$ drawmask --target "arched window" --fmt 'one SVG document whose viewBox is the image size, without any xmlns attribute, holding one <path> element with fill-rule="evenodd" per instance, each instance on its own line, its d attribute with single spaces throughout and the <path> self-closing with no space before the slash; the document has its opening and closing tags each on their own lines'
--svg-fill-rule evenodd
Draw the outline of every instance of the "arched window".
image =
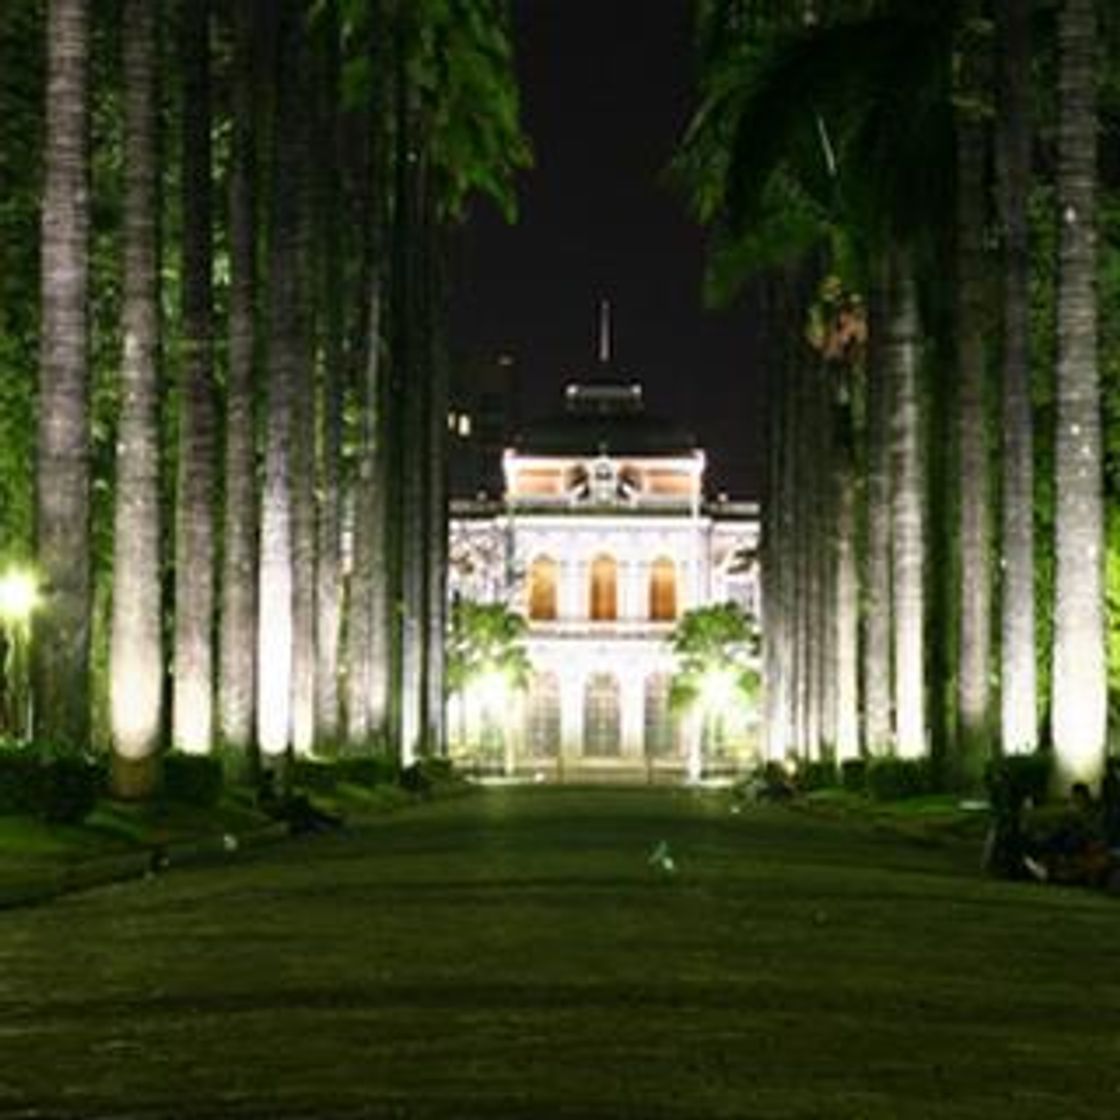
<svg viewBox="0 0 1120 1120">
<path fill-rule="evenodd" d="M 560 717 L 560 687 L 558 677 L 553 673 L 538 673 L 533 675 L 529 689 L 526 722 L 526 741 L 529 757 L 537 759 L 555 758 L 558 753 L 561 730 Z"/>
<path fill-rule="evenodd" d="M 590 576 L 590 618 L 594 621 L 615 621 L 618 617 L 617 594 L 617 563 L 611 556 L 602 555 L 592 561 Z"/>
<path fill-rule="evenodd" d="M 586 683 L 584 699 L 584 755 L 592 757 L 614 757 L 620 755 L 620 691 L 617 678 L 608 672 L 589 675 Z"/>
<path fill-rule="evenodd" d="M 529 619 L 540 621 L 548 621 L 557 619 L 557 597 L 558 567 L 557 562 L 548 557 L 537 557 L 530 566 L 528 583 Z"/>
<path fill-rule="evenodd" d="M 651 568 L 649 588 L 649 616 L 652 621 L 674 621 L 677 615 L 676 566 L 671 559 L 663 557 L 654 561 Z"/>
<path fill-rule="evenodd" d="M 644 738 L 646 755 L 651 758 L 668 758 L 677 755 L 676 725 L 669 707 L 670 679 L 669 674 L 659 673 L 646 678 L 644 697 Z"/>
</svg>

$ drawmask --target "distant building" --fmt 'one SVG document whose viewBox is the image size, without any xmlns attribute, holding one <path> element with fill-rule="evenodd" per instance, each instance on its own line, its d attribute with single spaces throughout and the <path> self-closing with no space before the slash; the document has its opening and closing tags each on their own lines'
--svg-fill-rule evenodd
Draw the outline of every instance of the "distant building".
<svg viewBox="0 0 1120 1120">
<path fill-rule="evenodd" d="M 493 496 L 501 495 L 503 482 L 501 470 L 502 455 L 515 428 L 517 412 L 517 370 L 514 356 L 508 353 L 499 353 L 491 358 L 463 361 L 455 367 L 451 391 L 451 405 L 448 417 L 449 436 L 450 492 L 455 497 L 476 497 L 480 492 Z"/>
<path fill-rule="evenodd" d="M 641 385 L 609 376 L 568 385 L 562 415 L 527 427 L 503 454 L 504 492 L 500 498 L 453 501 L 450 534 L 450 587 L 452 595 L 506 603 L 529 619 L 528 653 L 533 667 L 531 685 L 523 697 L 502 699 L 503 712 L 472 710 L 455 697 L 449 721 L 454 750 L 488 754 L 488 762 L 511 772 L 556 778 L 675 777 L 736 768 L 751 750 L 750 728 L 743 728 L 735 741 L 704 742 L 698 721 L 672 717 L 668 693 L 675 662 L 667 639 L 683 611 L 732 599 L 758 617 L 757 566 L 758 510 L 756 504 L 704 497 L 705 456 L 690 434 L 645 412 Z"/>
</svg>

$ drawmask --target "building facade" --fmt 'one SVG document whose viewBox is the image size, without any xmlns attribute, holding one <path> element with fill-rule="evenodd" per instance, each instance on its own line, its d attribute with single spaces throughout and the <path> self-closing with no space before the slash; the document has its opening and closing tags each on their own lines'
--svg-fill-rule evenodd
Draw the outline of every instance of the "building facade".
<svg viewBox="0 0 1120 1120">
<path fill-rule="evenodd" d="M 702 720 L 670 713 L 669 693 L 675 662 L 668 639 L 684 611 L 708 604 L 734 600 L 755 618 L 758 611 L 757 565 L 758 510 L 754 504 L 704 498 L 705 456 L 691 436 L 646 414 L 640 386 L 613 380 L 569 385 L 562 416 L 527 429 L 504 454 L 504 496 L 493 500 L 460 500 L 453 503 L 450 548 L 450 594 L 486 602 L 502 602 L 528 619 L 527 651 L 532 668 L 528 689 L 520 693 L 453 697 L 449 720 L 454 754 L 514 774 L 564 780 L 617 777 L 678 778 L 736 769 L 751 759 L 754 738 L 750 712 L 717 740 Z"/>
</svg>

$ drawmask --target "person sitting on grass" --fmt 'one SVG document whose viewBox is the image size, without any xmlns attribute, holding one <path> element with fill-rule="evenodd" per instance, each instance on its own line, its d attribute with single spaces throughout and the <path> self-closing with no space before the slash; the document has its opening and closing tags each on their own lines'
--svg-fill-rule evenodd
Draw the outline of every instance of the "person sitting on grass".
<svg viewBox="0 0 1120 1120">
<path fill-rule="evenodd" d="M 289 792 L 282 796 L 278 794 L 273 773 L 267 770 L 262 773 L 257 794 L 257 805 L 265 814 L 273 819 L 287 823 L 290 834 L 295 835 L 323 832 L 340 828 L 344 823 L 342 817 L 315 806 L 305 794 Z"/>
<path fill-rule="evenodd" d="M 1105 840 L 1102 816 L 1087 784 L 1079 781 L 1070 787 L 1070 807 L 1049 832 L 1042 836 L 1036 847 L 1038 861 L 1045 870 L 1045 878 L 1052 882 L 1073 885 L 1104 886 L 1112 870 L 1113 860 Z"/>
</svg>

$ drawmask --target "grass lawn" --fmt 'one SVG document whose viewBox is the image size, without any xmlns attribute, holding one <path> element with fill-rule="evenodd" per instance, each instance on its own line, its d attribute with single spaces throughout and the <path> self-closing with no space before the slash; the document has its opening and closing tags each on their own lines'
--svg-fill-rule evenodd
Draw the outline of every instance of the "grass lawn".
<svg viewBox="0 0 1120 1120">
<path fill-rule="evenodd" d="M 527 1117 L 1100 1118 L 1120 1107 L 1120 977 L 1116 974 L 1118 903 L 1100 894 L 987 881 L 978 875 L 976 843 L 905 836 L 848 814 L 747 807 L 734 814 L 726 796 L 672 791 L 513 789 L 440 802 L 333 834 L 235 854 L 227 865 L 187 869 L 0 915 L 0 1117 Z M 671 875 L 650 864 L 649 854 L 663 840 L 677 864 Z"/>
</svg>

